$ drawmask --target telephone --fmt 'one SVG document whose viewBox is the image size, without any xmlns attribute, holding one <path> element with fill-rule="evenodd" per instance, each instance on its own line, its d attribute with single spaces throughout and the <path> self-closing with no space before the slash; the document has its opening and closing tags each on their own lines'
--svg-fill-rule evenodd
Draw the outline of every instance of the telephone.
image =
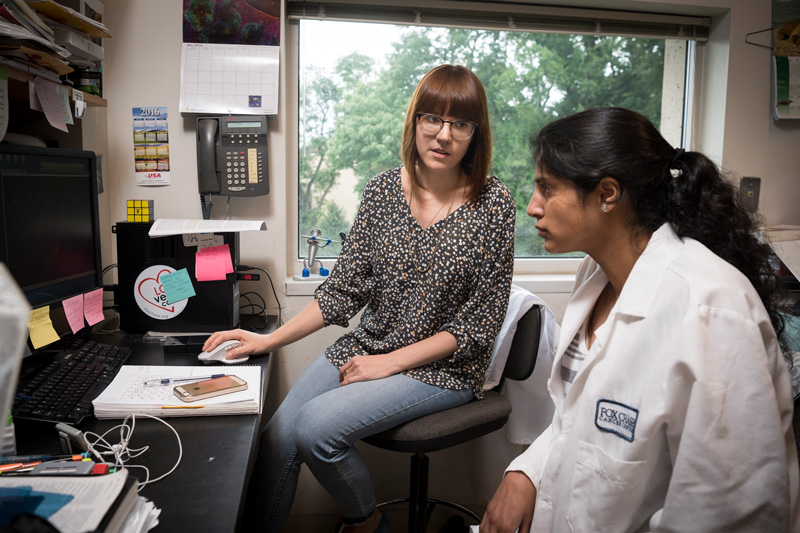
<svg viewBox="0 0 800 533">
<path fill-rule="evenodd" d="M 234 196 L 255 196 L 269 194 L 268 172 L 267 117 L 262 115 L 225 116 L 197 117 L 197 154 L 199 193 L 204 194 L 214 194 Z"/>
</svg>

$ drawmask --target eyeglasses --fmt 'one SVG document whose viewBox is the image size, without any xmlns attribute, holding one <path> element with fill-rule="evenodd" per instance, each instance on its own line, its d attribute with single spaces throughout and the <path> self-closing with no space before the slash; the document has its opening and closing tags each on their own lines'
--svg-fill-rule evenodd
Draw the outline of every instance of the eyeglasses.
<svg viewBox="0 0 800 533">
<path fill-rule="evenodd" d="M 467 140 L 472 136 L 478 124 L 467 121 L 448 121 L 434 115 L 423 113 L 417 113 L 421 130 L 425 133 L 431 135 L 435 135 L 439 133 L 445 124 L 449 124 L 452 137 L 457 140 Z"/>
</svg>

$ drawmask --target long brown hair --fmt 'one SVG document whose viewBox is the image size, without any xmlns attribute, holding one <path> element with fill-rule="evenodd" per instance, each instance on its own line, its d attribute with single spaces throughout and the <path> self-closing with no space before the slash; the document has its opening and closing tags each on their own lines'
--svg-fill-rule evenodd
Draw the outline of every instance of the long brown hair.
<svg viewBox="0 0 800 533">
<path fill-rule="evenodd" d="M 491 165 L 492 147 L 492 139 L 488 113 L 488 106 L 484 87 L 475 74 L 464 66 L 447 64 L 436 67 L 423 76 L 416 89 L 409 105 L 404 126 L 402 145 L 402 161 L 413 184 L 420 187 L 416 172 L 420 157 L 416 147 L 416 122 L 418 113 L 427 113 L 443 116 L 448 115 L 477 124 L 468 149 L 460 164 L 467 179 L 470 201 L 476 200 L 487 180 Z"/>
</svg>

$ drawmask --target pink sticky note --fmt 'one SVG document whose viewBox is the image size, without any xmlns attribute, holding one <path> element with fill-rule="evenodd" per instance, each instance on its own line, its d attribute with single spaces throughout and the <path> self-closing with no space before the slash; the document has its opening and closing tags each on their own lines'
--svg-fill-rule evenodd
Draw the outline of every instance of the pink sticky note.
<svg viewBox="0 0 800 533">
<path fill-rule="evenodd" d="M 103 288 L 100 288 L 84 294 L 84 314 L 89 325 L 93 325 L 103 320 L 104 318 L 102 307 Z"/>
<path fill-rule="evenodd" d="M 230 249 L 228 244 L 220 245 L 201 249 L 199 253 L 204 254 L 212 254 L 215 261 L 220 261 L 223 265 L 225 269 L 225 273 L 234 273 L 231 257 Z"/>
<path fill-rule="evenodd" d="M 69 325 L 73 333 L 76 333 L 84 327 L 84 298 L 82 293 L 78 295 L 62 301 L 62 306 Z"/>
<path fill-rule="evenodd" d="M 222 280 L 226 279 L 226 274 L 233 272 L 233 268 L 229 246 L 223 245 L 205 248 L 196 253 L 196 277 L 197 281 L 203 281 Z"/>
</svg>

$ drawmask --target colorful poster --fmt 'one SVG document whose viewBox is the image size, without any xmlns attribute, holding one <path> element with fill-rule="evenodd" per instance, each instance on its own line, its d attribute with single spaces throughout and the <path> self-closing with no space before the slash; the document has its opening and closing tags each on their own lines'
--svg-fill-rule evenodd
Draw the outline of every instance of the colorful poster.
<svg viewBox="0 0 800 533">
<path fill-rule="evenodd" d="M 133 144 L 136 184 L 144 186 L 170 185 L 170 177 L 168 118 L 167 107 L 133 107 Z"/>
<path fill-rule="evenodd" d="M 184 0 L 183 39 L 181 64 L 180 112 L 185 113 L 252 114 L 272 115 L 277 113 L 279 72 L 280 0 Z"/>
<path fill-rule="evenodd" d="M 778 119 L 800 119 L 800 0 L 772 0 L 773 60 L 772 70 L 773 102 L 773 118 Z"/>
<path fill-rule="evenodd" d="M 795 119 L 800 118 L 800 56 L 785 57 L 781 56 L 773 56 L 774 88 L 774 118 L 779 119 Z"/>
</svg>

